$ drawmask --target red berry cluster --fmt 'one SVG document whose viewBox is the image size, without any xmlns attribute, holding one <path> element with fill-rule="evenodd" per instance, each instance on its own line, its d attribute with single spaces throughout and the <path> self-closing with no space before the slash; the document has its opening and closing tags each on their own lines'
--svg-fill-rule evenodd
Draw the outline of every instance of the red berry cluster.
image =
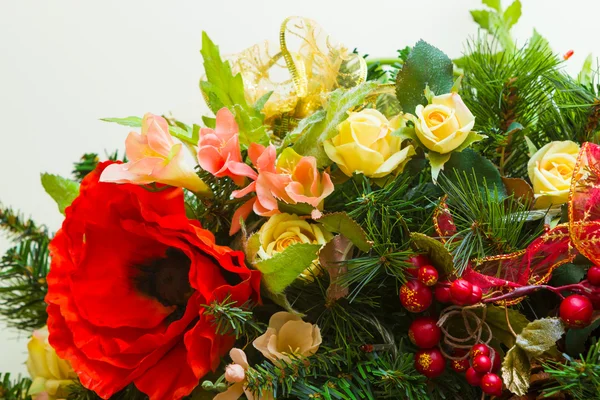
<svg viewBox="0 0 600 400">
<path fill-rule="evenodd" d="M 452 368 L 459 373 L 465 371 L 465 377 L 468 383 L 473 386 L 479 386 L 484 393 L 496 396 L 500 396 L 502 392 L 502 380 L 496 373 L 501 367 L 500 357 L 498 353 L 484 344 L 476 344 L 471 348 L 470 355 L 470 367 L 467 359 L 452 362 Z"/>
<path fill-rule="evenodd" d="M 431 378 L 437 377 L 444 372 L 446 361 L 440 350 L 436 347 L 441 339 L 441 331 L 435 319 L 428 317 L 422 317 L 414 320 L 409 328 L 409 338 L 413 344 L 422 349 L 415 354 L 415 369 L 425 376 Z"/>
<path fill-rule="evenodd" d="M 418 313 L 425 311 L 432 304 L 433 298 L 433 294 L 430 287 L 437 283 L 439 275 L 437 270 L 430 263 L 429 259 L 423 255 L 418 255 L 411 258 L 409 261 L 414 267 L 407 270 L 414 278 L 410 280 L 400 288 L 400 300 L 402 304 L 409 312 Z"/>
</svg>

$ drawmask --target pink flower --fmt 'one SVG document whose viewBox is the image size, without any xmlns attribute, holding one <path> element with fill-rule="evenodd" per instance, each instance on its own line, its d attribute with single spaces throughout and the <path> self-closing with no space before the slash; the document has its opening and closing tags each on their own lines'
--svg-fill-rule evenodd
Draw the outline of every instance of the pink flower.
<svg viewBox="0 0 600 400">
<path fill-rule="evenodd" d="M 215 396 L 212 400 L 236 400 L 244 394 L 248 400 L 273 400 L 273 397 L 271 393 L 262 394 L 256 397 L 248 390 L 246 388 L 247 380 L 246 382 L 245 372 L 249 367 L 248 361 L 244 351 L 238 348 L 233 348 L 230 352 L 230 356 L 233 362 L 233 363 L 226 367 L 225 380 L 232 384 L 226 391 Z"/>
<path fill-rule="evenodd" d="M 246 176 L 256 180 L 256 172 L 249 166 L 243 162 L 240 149 L 239 140 L 239 131 L 233 115 L 227 108 L 222 108 L 217 112 L 216 119 L 216 127 L 214 130 L 209 128 L 202 128 L 200 132 L 198 155 L 198 160 L 201 167 L 213 175 L 220 178 L 227 176 L 231 178 L 238 186 L 242 186 Z"/>
<path fill-rule="evenodd" d="M 142 185 L 156 182 L 177 187 L 184 187 L 197 193 L 210 194 L 210 190 L 194 171 L 194 166 L 192 160 L 186 160 L 186 151 L 181 142 L 176 142 L 169 132 L 168 124 L 164 118 L 148 113 L 143 117 L 141 134 L 131 131 L 126 140 L 126 155 L 130 162 L 122 164 L 113 164 L 107 167 L 103 172 L 100 179 L 101 182 L 130 183 Z"/>
<path fill-rule="evenodd" d="M 245 220 L 252 210 L 260 216 L 271 216 L 279 213 L 278 200 L 289 204 L 305 203 L 314 207 L 313 214 L 314 219 L 320 216 L 320 209 L 324 199 L 333 192 L 334 186 L 328 173 L 318 171 L 316 160 L 313 156 L 300 156 L 291 148 L 286 148 L 277 159 L 276 154 L 276 148 L 272 145 L 266 148 L 258 144 L 253 143 L 249 148 L 248 155 L 258 171 L 255 181 L 243 189 L 233 193 L 234 198 L 241 198 L 253 192 L 257 195 L 246 202 L 234 213 L 230 234 L 237 232 L 240 228 L 240 218 Z"/>
</svg>

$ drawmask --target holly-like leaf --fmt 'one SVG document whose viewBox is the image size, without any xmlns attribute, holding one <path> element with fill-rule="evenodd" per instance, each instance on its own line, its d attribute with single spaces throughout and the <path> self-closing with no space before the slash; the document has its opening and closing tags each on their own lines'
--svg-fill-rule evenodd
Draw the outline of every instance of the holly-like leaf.
<svg viewBox="0 0 600 400">
<path fill-rule="evenodd" d="M 531 367 L 528 355 L 523 349 L 518 346 L 513 346 L 507 353 L 502 364 L 502 377 L 505 385 L 511 392 L 517 395 L 522 396 L 526 394 L 530 384 Z"/>
<path fill-rule="evenodd" d="M 45 173 L 41 175 L 41 182 L 46 192 L 54 199 L 58 206 L 60 213 L 65 214 L 65 208 L 68 207 L 79 194 L 79 183 L 53 174 Z"/>
<path fill-rule="evenodd" d="M 360 225 L 343 212 L 339 212 L 335 213 L 327 214 L 316 220 L 329 230 L 341 234 L 353 243 L 356 247 L 365 252 L 369 251 L 372 245 L 367 239 L 367 237 Z"/>
<path fill-rule="evenodd" d="M 261 271 L 263 275 L 262 278 L 265 285 L 273 294 L 281 294 L 291 283 L 295 281 L 302 272 L 311 266 L 318 256 L 318 252 L 321 247 L 319 244 L 313 244 L 298 243 L 289 246 L 282 252 L 276 254 L 271 258 L 255 263 L 257 269 Z"/>
<path fill-rule="evenodd" d="M 561 338 L 565 331 L 564 326 L 560 319 L 556 318 L 542 318 L 529 323 L 517 337 L 516 344 L 532 357 L 537 357 L 550 349 Z"/>
<path fill-rule="evenodd" d="M 453 181 L 457 175 L 463 177 L 466 172 L 466 176 L 475 176 L 477 180 L 477 184 L 483 188 L 484 183 L 488 189 L 493 194 L 495 189 L 499 198 L 506 198 L 506 190 L 501 176 L 496 166 L 483 156 L 477 152 L 471 149 L 464 149 L 463 151 L 452 154 L 449 160 L 445 163 L 444 170 L 444 174 L 449 180 Z"/>
<path fill-rule="evenodd" d="M 427 254 L 433 265 L 437 269 L 445 275 L 449 275 L 455 272 L 454 267 L 453 258 L 451 254 L 442 242 L 421 233 L 413 232 L 410 235 L 411 239 L 417 248 Z"/>
<path fill-rule="evenodd" d="M 485 320 L 492 332 L 493 337 L 509 348 L 515 345 L 516 339 L 508 327 L 506 317 L 506 311 L 504 307 L 488 305 L 485 314 Z M 529 320 L 521 313 L 518 310 L 509 308 L 508 311 L 508 319 L 513 330 L 518 334 L 529 324 Z"/>
<path fill-rule="evenodd" d="M 398 72 L 396 80 L 396 95 L 404 113 L 414 113 L 416 106 L 420 104 L 427 104 L 424 92 L 427 86 L 434 93 L 438 95 L 449 93 L 453 85 L 453 65 L 451 59 L 440 50 L 422 40 L 420 40 L 413 48 L 401 70 Z"/>
</svg>

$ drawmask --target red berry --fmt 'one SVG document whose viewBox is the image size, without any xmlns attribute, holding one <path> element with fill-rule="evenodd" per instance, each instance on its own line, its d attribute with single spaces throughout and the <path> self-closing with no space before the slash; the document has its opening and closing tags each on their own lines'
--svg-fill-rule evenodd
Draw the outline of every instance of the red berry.
<svg viewBox="0 0 600 400">
<path fill-rule="evenodd" d="M 441 329 L 436 325 L 437 321 L 435 319 L 428 317 L 422 317 L 414 320 L 410 325 L 408 333 L 411 342 L 420 348 L 424 349 L 431 348 L 438 344 L 441 338 Z"/>
<path fill-rule="evenodd" d="M 595 286 L 600 286 L 600 267 L 596 266 L 593 266 L 588 269 L 587 275 L 587 279 L 589 283 Z"/>
<path fill-rule="evenodd" d="M 483 392 L 487 394 L 499 394 L 502 390 L 502 382 L 501 378 L 497 375 L 493 373 L 486 373 L 481 379 L 480 386 Z"/>
<path fill-rule="evenodd" d="M 449 303 L 453 300 L 451 300 L 450 287 L 447 286 L 437 285 L 434 292 L 436 300 L 441 303 Z"/>
<path fill-rule="evenodd" d="M 429 378 L 434 378 L 438 376 L 443 373 L 445 366 L 446 361 L 441 352 L 438 348 L 433 348 L 431 349 L 426 349 L 418 351 L 415 355 L 415 369 L 420 373 L 425 376 Z"/>
<path fill-rule="evenodd" d="M 464 279 L 458 279 L 451 283 L 450 291 L 452 300 L 457 304 L 460 305 L 468 304 L 472 293 L 472 284 Z"/>
<path fill-rule="evenodd" d="M 483 355 L 478 355 L 472 359 L 472 366 L 477 372 L 481 373 L 485 373 L 490 372 L 492 367 L 492 363 L 491 359 L 487 356 Z"/>
<path fill-rule="evenodd" d="M 472 292 L 469 301 L 470 304 L 476 304 L 480 302 L 482 298 L 483 292 L 482 294 L 482 290 L 479 286 L 473 285 L 472 288 Z"/>
<path fill-rule="evenodd" d="M 465 372 L 470 367 L 468 358 L 463 358 L 465 359 L 453 360 L 451 362 L 451 368 L 455 371 L 459 373 Z"/>
<path fill-rule="evenodd" d="M 571 295 L 564 299 L 560 305 L 559 312 L 561 319 L 571 328 L 581 328 L 590 324 L 593 312 L 593 307 L 591 302 L 587 297 L 580 295 Z"/>
<path fill-rule="evenodd" d="M 418 274 L 418 278 L 421 282 L 427 286 L 432 286 L 436 284 L 439 276 L 437 271 L 434 267 L 430 265 L 426 265 L 419 268 Z"/>
<path fill-rule="evenodd" d="M 488 357 L 490 356 L 490 351 L 488 346 L 482 343 L 478 343 L 480 344 L 475 344 L 471 349 L 470 354 L 472 358 L 474 358 L 479 355 L 484 355 Z"/>
<path fill-rule="evenodd" d="M 408 259 L 408 262 L 418 269 L 419 268 L 426 265 L 430 265 L 431 262 L 427 256 L 422 254 L 418 254 L 413 256 Z"/>
<path fill-rule="evenodd" d="M 432 304 L 432 293 L 430 288 L 426 286 L 418 280 L 410 280 L 400 288 L 400 300 L 403 306 L 410 312 L 417 313 L 425 310 Z"/>
<path fill-rule="evenodd" d="M 476 370 L 471 367 L 466 370 L 465 377 L 466 381 L 472 386 L 479 386 L 479 385 L 481 381 L 482 375 L 476 371 Z"/>
</svg>

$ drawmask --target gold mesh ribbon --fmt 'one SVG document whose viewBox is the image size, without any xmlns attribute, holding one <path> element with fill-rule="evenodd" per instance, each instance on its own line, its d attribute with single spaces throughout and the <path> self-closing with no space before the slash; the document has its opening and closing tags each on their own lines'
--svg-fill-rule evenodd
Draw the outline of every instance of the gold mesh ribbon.
<svg viewBox="0 0 600 400">
<path fill-rule="evenodd" d="M 234 72 L 242 74 L 248 102 L 252 104 L 269 92 L 273 92 L 263 109 L 267 123 L 284 114 L 297 119 L 306 117 L 322 106 L 327 94 L 336 89 L 353 87 L 365 81 L 367 72 L 366 62 L 359 55 L 349 52 L 347 48 L 331 39 L 316 22 L 306 18 L 296 17 L 289 17 L 281 24 L 278 47 L 266 42 L 255 45 L 229 58 Z"/>
</svg>

